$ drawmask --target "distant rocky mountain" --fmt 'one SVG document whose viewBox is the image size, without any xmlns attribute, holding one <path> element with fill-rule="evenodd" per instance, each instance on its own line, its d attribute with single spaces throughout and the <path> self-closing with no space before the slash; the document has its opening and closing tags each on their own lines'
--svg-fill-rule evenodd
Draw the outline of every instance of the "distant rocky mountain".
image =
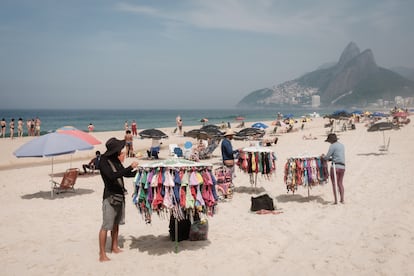
<svg viewBox="0 0 414 276">
<path fill-rule="evenodd" d="M 310 105 L 312 96 L 319 95 L 320 97 L 321 106 L 332 106 L 336 105 L 347 106 L 364 106 L 371 103 L 376 102 L 381 99 L 385 101 L 394 101 L 395 96 L 408 97 L 414 97 L 414 81 L 408 79 L 402 75 L 387 69 L 377 66 L 373 53 L 370 49 L 365 50 L 361 52 L 355 43 L 351 42 L 345 48 L 340 57 L 338 62 L 331 66 L 328 64 L 320 67 L 316 70 L 290 81 L 285 82 L 272 88 L 266 88 L 253 91 L 239 102 L 237 106 L 253 106 L 268 107 L 285 105 L 296 106 Z"/>
<path fill-rule="evenodd" d="M 389 69 L 391 70 L 410 80 L 413 81 L 414 81 L 414 68 L 401 67 L 401 66 L 399 67 L 393 67 Z"/>
</svg>

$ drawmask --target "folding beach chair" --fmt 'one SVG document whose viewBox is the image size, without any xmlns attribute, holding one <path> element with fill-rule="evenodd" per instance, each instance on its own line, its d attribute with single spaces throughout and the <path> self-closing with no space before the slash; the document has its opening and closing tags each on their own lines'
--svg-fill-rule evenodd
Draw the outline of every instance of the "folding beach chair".
<svg viewBox="0 0 414 276">
<path fill-rule="evenodd" d="M 200 152 L 199 153 L 199 159 L 207 159 L 212 157 L 212 154 L 217 147 L 218 147 L 218 143 L 214 142 L 209 145 L 208 145 L 206 149 Z"/>
<path fill-rule="evenodd" d="M 52 196 L 53 198 L 53 193 L 60 194 L 58 193 L 69 191 L 75 192 L 74 186 L 79 173 L 79 169 L 77 168 L 71 168 L 66 170 L 62 179 L 61 183 L 56 182 L 52 180 Z"/>
<path fill-rule="evenodd" d="M 169 154 L 170 156 L 174 156 L 175 154 L 174 150 L 175 150 L 176 147 L 177 149 L 178 145 L 176 144 L 169 144 Z"/>
</svg>

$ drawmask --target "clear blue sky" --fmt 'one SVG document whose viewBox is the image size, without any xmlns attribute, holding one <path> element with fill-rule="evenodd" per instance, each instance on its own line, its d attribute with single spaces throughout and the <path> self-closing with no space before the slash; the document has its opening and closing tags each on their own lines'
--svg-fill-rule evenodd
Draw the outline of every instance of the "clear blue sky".
<svg viewBox="0 0 414 276">
<path fill-rule="evenodd" d="M 406 0 L 317 0 L 313 1 L 303 0 L 181 0 L 116 1 L 104 0 L 0 0 L 0 108 L 155 108 L 220 108 L 233 106 L 249 93 L 257 89 L 269 87 L 297 77 L 316 68 L 324 63 L 337 61 L 341 53 L 349 42 L 354 41 L 361 50 L 372 49 L 378 65 L 388 68 L 395 66 L 414 67 L 414 1 Z"/>
</svg>

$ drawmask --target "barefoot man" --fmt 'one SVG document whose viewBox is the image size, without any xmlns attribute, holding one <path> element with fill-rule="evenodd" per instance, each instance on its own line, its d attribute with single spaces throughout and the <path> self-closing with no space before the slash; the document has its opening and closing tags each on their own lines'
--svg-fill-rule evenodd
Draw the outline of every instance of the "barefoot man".
<svg viewBox="0 0 414 276">
<path fill-rule="evenodd" d="M 134 177 L 137 172 L 133 170 L 138 167 L 138 162 L 134 161 L 126 169 L 122 164 L 125 159 L 125 151 L 123 150 L 125 146 L 125 140 L 119 140 L 115 138 L 110 138 L 106 143 L 107 150 L 102 156 L 100 162 L 100 171 L 104 184 L 103 203 L 102 201 L 103 222 L 99 234 L 99 262 L 108 261 L 110 260 L 106 254 L 105 248 L 107 237 L 107 232 L 111 230 L 111 253 L 118 253 L 122 252 L 118 245 L 119 225 L 124 224 L 125 214 L 125 196 L 126 190 L 124 187 L 123 177 Z"/>
</svg>

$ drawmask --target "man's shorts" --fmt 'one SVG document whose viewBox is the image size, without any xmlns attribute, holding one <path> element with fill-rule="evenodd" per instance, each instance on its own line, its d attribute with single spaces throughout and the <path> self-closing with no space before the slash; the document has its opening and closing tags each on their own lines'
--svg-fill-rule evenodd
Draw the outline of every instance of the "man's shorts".
<svg viewBox="0 0 414 276">
<path fill-rule="evenodd" d="M 109 231 L 113 230 L 114 225 L 120 225 L 125 224 L 125 201 L 123 204 L 118 207 L 114 207 L 109 203 L 109 199 L 107 197 L 105 200 L 104 198 L 102 205 L 103 221 L 101 229 Z"/>
</svg>

